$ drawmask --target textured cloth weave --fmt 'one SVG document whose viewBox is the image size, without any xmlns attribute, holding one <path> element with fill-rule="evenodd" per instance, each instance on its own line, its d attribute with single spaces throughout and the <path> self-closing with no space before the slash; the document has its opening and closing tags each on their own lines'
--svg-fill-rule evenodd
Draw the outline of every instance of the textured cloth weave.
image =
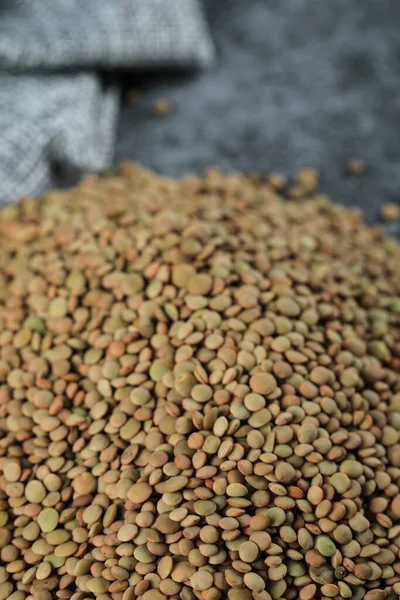
<svg viewBox="0 0 400 600">
<path fill-rule="evenodd" d="M 120 91 L 115 84 L 105 84 L 101 75 L 102 70 L 156 67 L 199 67 L 209 65 L 213 56 L 213 48 L 198 0 L 0 0 L 0 204 L 16 200 L 22 196 L 40 193 L 46 189 L 70 183 L 83 171 L 100 171 L 108 167 L 112 160 Z"/>
</svg>

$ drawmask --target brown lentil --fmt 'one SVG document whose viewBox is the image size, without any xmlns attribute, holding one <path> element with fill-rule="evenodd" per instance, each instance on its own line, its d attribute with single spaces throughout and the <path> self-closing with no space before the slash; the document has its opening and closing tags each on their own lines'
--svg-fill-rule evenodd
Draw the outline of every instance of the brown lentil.
<svg viewBox="0 0 400 600">
<path fill-rule="evenodd" d="M 352 157 L 347 161 L 346 166 L 346 170 L 348 174 L 354 176 L 358 176 L 362 175 L 365 171 L 366 170 L 366 166 L 363 160 L 357 157 Z"/>
<path fill-rule="evenodd" d="M 358 212 L 336 207 L 316 191 L 318 176 L 312 168 L 301 171 L 287 194 L 295 203 L 278 195 L 286 181 L 276 174 L 266 181 L 209 170 L 203 178 L 164 179 L 128 163 L 106 177 L 89 176 L 74 190 L 51 192 L 40 200 L 29 198 L 0 212 L 0 600 L 98 599 L 103 600 L 195 600 L 262 600 L 332 598 L 363 600 L 393 600 L 400 590 L 400 248 L 381 231 L 364 226 Z"/>
<path fill-rule="evenodd" d="M 162 117 L 167 115 L 172 112 L 174 107 L 172 102 L 169 98 L 165 97 L 159 97 L 153 102 L 152 109 L 154 115 L 158 117 Z"/>
<path fill-rule="evenodd" d="M 398 204 L 390 203 L 386 203 L 381 207 L 381 211 L 380 212 L 381 216 L 384 221 L 391 221 L 396 220 L 400 218 L 400 207 Z"/>
</svg>

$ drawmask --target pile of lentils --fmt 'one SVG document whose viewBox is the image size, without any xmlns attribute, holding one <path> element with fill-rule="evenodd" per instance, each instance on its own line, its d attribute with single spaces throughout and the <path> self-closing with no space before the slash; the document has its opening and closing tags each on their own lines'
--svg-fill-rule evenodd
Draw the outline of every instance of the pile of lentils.
<svg viewBox="0 0 400 600">
<path fill-rule="evenodd" d="M 358 211 L 336 206 L 316 190 L 317 174 L 304 169 L 289 190 L 281 177 L 226 175 L 211 169 L 201 178 L 187 176 L 178 181 L 159 177 L 137 166 L 124 163 L 107 177 L 87 176 L 76 189 L 48 193 L 43 199 L 26 198 L 0 212 L 0 600 L 327 600 L 395 600 L 400 595 L 400 246 L 377 228 L 366 228 Z"/>
</svg>

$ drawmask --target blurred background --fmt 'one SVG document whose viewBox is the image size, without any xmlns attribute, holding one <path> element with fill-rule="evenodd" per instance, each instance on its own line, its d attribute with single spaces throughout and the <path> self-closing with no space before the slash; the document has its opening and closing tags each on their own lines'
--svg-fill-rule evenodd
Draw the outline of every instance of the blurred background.
<svg viewBox="0 0 400 600">
<path fill-rule="evenodd" d="M 116 160 L 129 157 L 166 174 L 178 175 L 188 171 L 200 172 L 209 165 L 217 165 L 226 170 L 269 172 L 277 170 L 291 177 L 299 167 L 314 166 L 321 172 L 321 188 L 336 201 L 362 208 L 370 223 L 381 222 L 380 211 L 384 203 L 400 203 L 400 151 L 399 140 L 400 118 L 400 3 L 396 0 L 362 0 L 326 2 L 311 0 L 225 0 L 221 2 L 205 0 L 204 4 L 217 55 L 213 65 L 197 75 L 158 72 L 126 75 L 124 79 L 125 90 L 139 90 L 137 101 L 126 93 L 119 123 Z M 153 103 L 160 97 L 171 101 L 170 113 L 161 118 L 153 114 Z M 348 176 L 346 164 L 354 157 L 361 159 L 366 168 L 360 176 Z M 399 220 L 386 224 L 390 233 L 400 233 Z"/>
<path fill-rule="evenodd" d="M 290 179 L 301 167 L 315 167 L 321 174 L 321 189 L 335 201 L 362 208 L 369 223 L 382 223 L 392 235 L 400 235 L 400 34 L 400 4 L 398 0 L 322 0 L 87 0 L 0 0 L 0 205 L 29 194 L 38 194 L 49 188 L 74 184 L 85 171 L 104 171 L 114 163 L 129 158 L 172 177 L 188 172 L 200 173 L 208 166 L 219 166 L 223 171 L 280 172 Z"/>
</svg>

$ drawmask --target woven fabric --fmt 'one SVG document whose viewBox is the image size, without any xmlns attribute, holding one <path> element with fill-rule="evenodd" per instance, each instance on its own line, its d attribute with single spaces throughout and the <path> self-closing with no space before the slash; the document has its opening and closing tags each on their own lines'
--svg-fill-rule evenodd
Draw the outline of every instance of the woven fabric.
<svg viewBox="0 0 400 600">
<path fill-rule="evenodd" d="M 101 75 L 102 70 L 156 67 L 199 67 L 209 65 L 213 55 L 213 48 L 200 6 L 193 0 L 0 0 L 0 204 L 68 183 L 84 171 L 101 171 L 108 167 L 112 160 L 119 101 L 119 88 L 112 84 L 104 84 Z"/>
</svg>

